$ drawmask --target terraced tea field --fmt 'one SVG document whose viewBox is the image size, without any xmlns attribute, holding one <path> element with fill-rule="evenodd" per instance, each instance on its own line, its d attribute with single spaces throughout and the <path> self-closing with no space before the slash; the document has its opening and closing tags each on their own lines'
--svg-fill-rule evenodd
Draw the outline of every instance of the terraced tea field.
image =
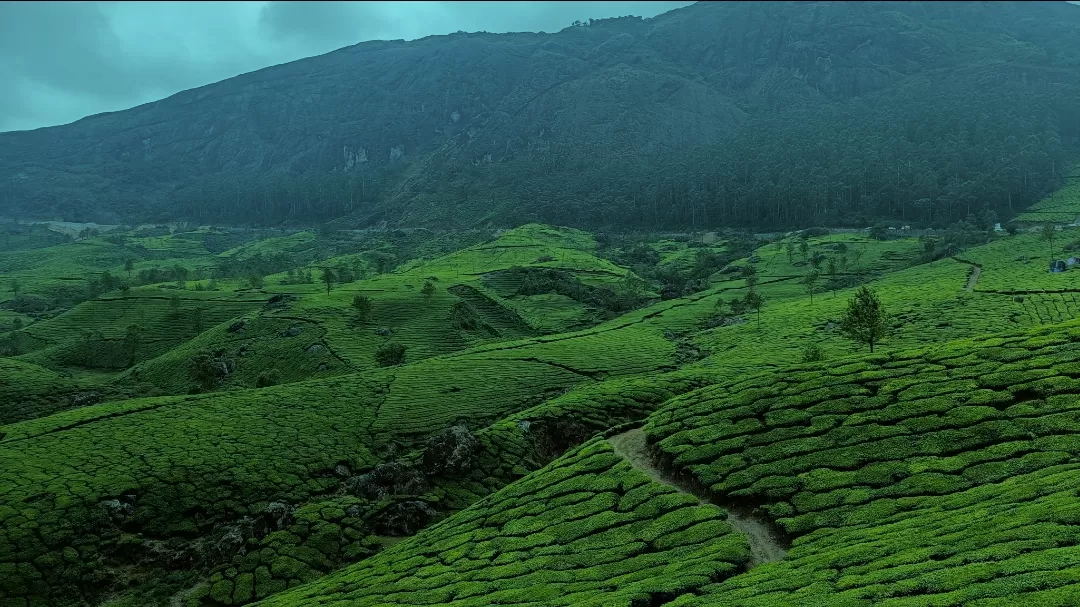
<svg viewBox="0 0 1080 607">
<path fill-rule="evenodd" d="M 1050 275 L 1037 259 L 1050 245 L 1033 232 L 999 237 L 954 257 L 923 264 L 920 241 L 845 234 L 810 237 L 803 256 L 799 239 L 764 244 L 731 266 L 755 265 L 761 315 L 730 307 L 749 290 L 739 272 L 715 272 L 695 293 L 662 301 L 658 284 L 637 285 L 637 308 L 611 306 L 638 277 L 600 254 L 592 234 L 531 223 L 448 254 L 404 260 L 393 256 L 395 236 L 352 251 L 314 231 L 255 238 L 203 230 L 36 247 L 42 267 L 71 255 L 59 247 L 95 246 L 125 275 L 124 252 L 140 251 L 139 264 L 234 269 L 231 275 L 114 289 L 3 335 L 22 352 L 0 360 L 0 595 L 12 605 L 185 605 L 548 605 L 969 605 L 1014 600 L 1064 605 L 1074 589 L 1073 502 L 1079 468 L 1073 403 L 1080 399 L 1080 325 L 1071 272 Z M 816 253 L 819 260 L 846 258 L 845 280 L 873 287 L 890 316 L 889 331 L 871 354 L 839 330 L 854 287 L 808 293 L 802 279 Z M 720 254 L 728 245 L 720 238 L 705 247 L 661 239 L 652 243 L 666 272 L 696 272 L 701 248 Z M 297 265 L 254 281 L 236 269 L 294 258 Z M 393 343 L 404 347 L 403 359 L 382 367 L 375 353 Z M 353 268 L 348 278 L 322 282 L 322 268 Z M 816 346 L 824 361 L 802 363 L 809 346 Z M 1078 235 L 1063 229 L 1054 242 L 1063 247 Z M 310 270 L 312 282 L 289 280 Z"/>
<path fill-rule="evenodd" d="M 840 366 L 809 365 L 706 387 L 678 396 L 649 416 L 643 430 L 651 449 L 633 441 L 634 431 L 616 430 L 594 439 L 555 462 L 376 556 L 323 579 L 264 601 L 265 605 L 425 604 L 482 605 L 499 596 L 499 604 L 632 604 L 645 601 L 684 605 L 925 604 L 994 604 L 1002 597 L 1039 604 L 1067 604 L 1076 583 L 1070 568 L 1079 556 L 1073 536 L 1077 446 L 1068 431 L 1075 426 L 1072 403 L 1080 391 L 1080 323 L 1051 329 L 956 343 L 934 349 L 857 359 Z M 744 516 L 776 522 L 782 536 L 756 532 Z M 662 471 L 648 469 L 652 453 L 678 476 L 669 481 Z M 681 539 L 675 542 L 651 536 L 659 526 Z M 763 537 L 776 541 L 752 556 L 752 545 Z"/>
</svg>

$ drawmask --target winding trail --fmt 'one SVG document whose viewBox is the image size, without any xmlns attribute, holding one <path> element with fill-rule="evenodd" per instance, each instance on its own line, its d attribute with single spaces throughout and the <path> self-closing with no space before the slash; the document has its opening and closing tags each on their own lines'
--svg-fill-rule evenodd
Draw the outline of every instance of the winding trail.
<svg viewBox="0 0 1080 607">
<path fill-rule="evenodd" d="M 649 448 L 642 430 L 637 428 L 612 436 L 608 440 L 616 454 L 625 459 L 636 468 L 646 473 L 655 480 L 696 497 L 703 503 L 711 503 L 724 509 L 728 515 L 727 521 L 735 531 L 746 536 L 749 541 L 751 553 L 749 568 L 782 559 L 788 553 L 784 542 L 772 528 L 758 517 L 745 510 L 718 503 L 705 496 L 703 491 L 673 477 L 662 468 Z"/>
<path fill-rule="evenodd" d="M 980 277 L 981 273 L 981 266 L 977 264 L 972 264 L 972 271 L 965 286 L 965 290 L 969 292 L 973 291 Z"/>
</svg>

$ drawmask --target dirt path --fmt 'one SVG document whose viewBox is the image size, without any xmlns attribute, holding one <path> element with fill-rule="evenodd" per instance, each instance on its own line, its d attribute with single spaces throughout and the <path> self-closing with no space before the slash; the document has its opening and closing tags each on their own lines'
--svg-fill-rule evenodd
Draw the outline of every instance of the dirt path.
<svg viewBox="0 0 1080 607">
<path fill-rule="evenodd" d="M 696 489 L 674 478 L 660 467 L 648 447 L 644 433 L 641 429 L 634 429 L 611 437 L 608 440 L 616 454 L 625 459 L 635 467 L 645 472 L 655 480 L 696 497 L 703 503 L 712 503 L 725 509 L 728 514 L 728 521 L 734 530 L 747 536 L 750 544 L 751 554 L 750 567 L 779 560 L 785 556 L 787 551 L 783 543 L 770 526 L 756 516 L 711 501 Z"/>
<path fill-rule="evenodd" d="M 977 283 L 981 274 L 981 265 L 972 264 L 972 270 L 965 287 L 965 291 L 972 292 Z"/>
</svg>

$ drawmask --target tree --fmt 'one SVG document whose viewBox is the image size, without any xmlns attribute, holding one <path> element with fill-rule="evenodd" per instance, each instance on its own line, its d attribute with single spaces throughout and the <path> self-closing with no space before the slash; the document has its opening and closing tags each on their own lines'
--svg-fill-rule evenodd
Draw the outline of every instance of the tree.
<svg viewBox="0 0 1080 607">
<path fill-rule="evenodd" d="M 809 250 L 809 246 L 808 241 L 804 239 L 800 241 L 799 247 L 799 251 L 804 260 L 808 258 Z"/>
<path fill-rule="evenodd" d="M 20 282 L 16 279 L 12 278 L 9 283 L 9 288 L 12 292 L 16 298 L 20 294 L 21 286 Z"/>
<path fill-rule="evenodd" d="M 812 305 L 816 284 L 820 278 L 820 271 L 816 268 L 811 268 L 804 276 L 801 280 L 810 297 L 810 302 Z"/>
<path fill-rule="evenodd" d="M 129 280 L 134 267 L 134 263 L 133 259 L 129 258 L 125 260 L 124 268 L 127 273 Z"/>
<path fill-rule="evenodd" d="M 221 362 L 216 360 L 208 351 L 199 351 L 193 357 L 190 362 L 189 373 L 190 377 L 198 383 L 200 388 L 204 390 L 212 388 L 220 377 L 224 375 L 224 370 Z"/>
<path fill-rule="evenodd" d="M 1047 240 L 1049 244 L 1051 260 L 1053 259 L 1054 254 L 1053 241 L 1055 236 L 1056 228 L 1052 223 L 1045 223 L 1042 228 L 1041 235 L 1043 240 Z"/>
<path fill-rule="evenodd" d="M 137 349 L 141 341 L 143 331 L 142 327 L 136 324 L 131 324 L 126 328 L 124 340 L 124 345 L 129 361 L 128 365 L 129 367 L 135 364 L 136 360 Z"/>
<path fill-rule="evenodd" d="M 203 319 L 204 317 L 204 312 L 202 307 L 196 307 L 191 310 L 191 319 L 192 325 L 196 334 L 201 333 L 204 327 Z"/>
<path fill-rule="evenodd" d="M 852 250 L 852 260 L 855 265 L 855 268 L 857 272 L 861 273 L 861 269 L 860 260 L 865 252 L 865 249 L 861 248 Z"/>
<path fill-rule="evenodd" d="M 786 252 L 789 264 L 793 262 L 793 258 L 795 251 L 795 246 L 793 242 L 789 240 L 786 244 Z"/>
<path fill-rule="evenodd" d="M 176 280 L 177 288 L 186 289 L 186 282 L 190 273 L 187 267 L 176 265 L 173 271 Z"/>
<path fill-rule="evenodd" d="M 762 296 L 753 289 L 751 289 L 746 295 L 743 300 L 744 305 L 749 309 L 754 310 L 756 314 L 757 326 L 758 330 L 760 330 L 760 312 L 765 303 L 764 297 Z"/>
<path fill-rule="evenodd" d="M 643 280 L 628 272 L 620 282 L 617 293 L 617 308 L 621 311 L 628 311 L 637 308 L 644 300 L 645 284 Z"/>
<path fill-rule="evenodd" d="M 850 300 L 840 323 L 841 332 L 848 338 L 868 345 L 872 354 L 875 344 L 887 334 L 889 317 L 873 289 L 862 286 Z"/>
<path fill-rule="evenodd" d="M 366 295 L 359 294 L 353 297 L 352 306 L 356 311 L 361 322 L 366 322 L 370 317 L 372 306 L 372 300 Z"/>
<path fill-rule="evenodd" d="M 397 365 L 404 362 L 406 347 L 401 344 L 391 342 L 383 345 L 375 352 L 375 357 L 377 364 L 381 367 L 385 367 Z"/>
<path fill-rule="evenodd" d="M 747 288 L 752 291 L 756 286 L 758 279 L 756 268 L 754 265 L 743 266 L 742 272 Z"/>
<path fill-rule="evenodd" d="M 327 295 L 329 295 L 335 278 L 334 274 L 332 270 L 328 268 L 322 270 L 322 280 L 326 287 Z"/>
<path fill-rule="evenodd" d="M 430 281 L 425 281 L 425 282 L 421 290 L 421 292 L 424 296 L 429 298 L 433 296 L 436 292 L 436 288 L 434 284 Z"/>
<path fill-rule="evenodd" d="M 919 239 L 921 244 L 924 261 L 928 263 L 933 261 L 937 245 L 937 239 L 927 236 L 923 236 Z"/>
</svg>

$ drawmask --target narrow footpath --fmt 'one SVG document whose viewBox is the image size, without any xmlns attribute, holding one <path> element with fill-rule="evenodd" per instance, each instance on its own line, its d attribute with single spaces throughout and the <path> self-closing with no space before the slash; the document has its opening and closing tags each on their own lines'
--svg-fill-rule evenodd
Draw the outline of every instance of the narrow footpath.
<svg viewBox="0 0 1080 607">
<path fill-rule="evenodd" d="M 965 286 L 965 290 L 969 292 L 973 291 L 980 277 L 981 273 L 981 265 L 972 264 L 972 271 Z"/>
<path fill-rule="evenodd" d="M 655 480 L 685 493 L 693 495 L 703 503 L 711 503 L 724 509 L 728 514 L 727 520 L 735 531 L 743 534 L 748 538 L 751 552 L 751 567 L 779 560 L 785 556 L 787 551 L 782 541 L 769 525 L 758 518 L 745 512 L 741 512 L 712 501 L 695 489 L 680 482 L 661 468 L 649 449 L 643 431 L 639 428 L 613 436 L 608 439 L 616 454 L 625 459 L 636 468 L 646 473 Z"/>
</svg>

